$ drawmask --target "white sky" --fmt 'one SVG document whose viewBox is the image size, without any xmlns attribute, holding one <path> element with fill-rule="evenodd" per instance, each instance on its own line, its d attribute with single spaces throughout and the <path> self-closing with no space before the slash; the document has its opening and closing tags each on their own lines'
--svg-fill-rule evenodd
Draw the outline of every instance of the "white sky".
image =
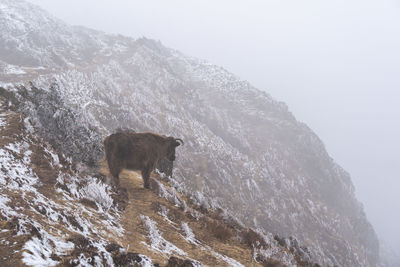
<svg viewBox="0 0 400 267">
<path fill-rule="evenodd" d="M 30 0 L 70 24 L 82 25 L 112 33 L 119 33 L 134 37 L 143 36 L 159 40 L 164 44 L 192 56 L 205 59 L 222 66 L 287 104 L 296 117 L 310 126 L 324 142 L 331 156 L 349 172 L 356 187 L 357 196 L 364 204 L 367 215 L 380 236 L 400 253 L 400 36 L 400 0 L 251 0 L 145 0 Z"/>
</svg>

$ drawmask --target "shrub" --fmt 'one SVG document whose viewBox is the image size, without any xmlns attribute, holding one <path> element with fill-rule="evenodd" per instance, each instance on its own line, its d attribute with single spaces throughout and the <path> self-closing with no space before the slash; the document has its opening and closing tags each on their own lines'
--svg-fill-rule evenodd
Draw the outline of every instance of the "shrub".
<svg viewBox="0 0 400 267">
<path fill-rule="evenodd" d="M 208 230 L 208 231 L 212 233 L 215 237 L 223 242 L 227 241 L 229 239 L 233 236 L 232 230 L 222 223 L 215 220 L 204 217 L 202 217 L 204 221 L 204 225 Z"/>
<path fill-rule="evenodd" d="M 258 233 L 251 229 L 245 229 L 247 230 L 243 230 L 240 234 L 243 244 L 244 243 L 250 247 L 262 247 L 266 248 L 267 246 L 267 245 L 263 237 Z"/>
</svg>

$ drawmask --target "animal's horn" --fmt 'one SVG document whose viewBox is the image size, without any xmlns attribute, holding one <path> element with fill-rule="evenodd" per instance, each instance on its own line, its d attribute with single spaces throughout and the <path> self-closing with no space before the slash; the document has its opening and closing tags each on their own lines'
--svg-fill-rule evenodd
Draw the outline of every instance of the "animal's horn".
<svg viewBox="0 0 400 267">
<path fill-rule="evenodd" d="M 175 141 L 177 141 L 181 142 L 181 145 L 184 145 L 184 143 L 182 139 L 178 138 L 176 138 Z"/>
</svg>

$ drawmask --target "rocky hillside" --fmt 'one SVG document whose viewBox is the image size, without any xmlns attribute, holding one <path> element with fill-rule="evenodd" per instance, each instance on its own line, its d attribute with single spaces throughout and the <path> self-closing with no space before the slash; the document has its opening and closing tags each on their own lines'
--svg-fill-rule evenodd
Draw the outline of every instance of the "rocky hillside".
<svg viewBox="0 0 400 267">
<path fill-rule="evenodd" d="M 196 205 L 169 185 L 169 180 L 165 175 L 154 173 L 151 179 L 151 190 L 143 189 L 143 181 L 138 174 L 124 171 L 121 175 L 121 188 L 112 188 L 104 182 L 109 174 L 103 162 L 100 169 L 96 171 L 65 157 L 39 136 L 37 130 L 24 115 L 2 109 L 6 99 L 0 97 L 0 133 L 3 137 L 0 142 L 0 159 L 1 163 L 0 178 L 0 226 L 0 266 L 185 266 L 296 266 L 312 266 L 307 249 L 300 247 L 296 240 L 281 238 L 248 229 L 239 224 L 220 210 L 208 210 Z"/>
<path fill-rule="evenodd" d="M 4 109 L 28 117 L 42 139 L 71 162 L 97 169 L 103 156 L 101 141 L 108 134 L 121 127 L 128 127 L 138 131 L 154 131 L 185 139 L 185 146 L 179 149 L 172 176 L 167 180 L 174 190 L 187 197 L 188 202 L 205 210 L 222 210 L 225 218 L 233 218 L 244 227 L 250 227 L 265 235 L 277 235 L 298 242 L 305 248 L 310 261 L 329 266 L 376 266 L 379 261 L 379 245 L 373 229 L 367 220 L 361 205 L 354 197 L 354 188 L 348 174 L 330 158 L 318 137 L 305 125 L 297 121 L 284 104 L 276 101 L 268 95 L 220 67 L 189 57 L 149 39 L 135 39 L 110 35 L 84 28 L 68 26 L 37 7 L 22 1 L 0 0 L 0 80 L 3 87 L 0 92 L 4 100 Z M 296 265 L 296 261 L 289 261 L 288 265 Z"/>
</svg>

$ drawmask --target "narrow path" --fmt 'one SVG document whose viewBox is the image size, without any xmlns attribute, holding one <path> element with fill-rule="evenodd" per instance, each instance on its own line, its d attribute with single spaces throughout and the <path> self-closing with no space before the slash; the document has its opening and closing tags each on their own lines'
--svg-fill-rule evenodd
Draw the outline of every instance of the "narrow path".
<svg viewBox="0 0 400 267">
<path fill-rule="evenodd" d="M 121 223 L 124 227 L 126 231 L 124 236 L 124 240 L 121 240 L 122 245 L 132 251 L 144 254 L 152 258 L 153 262 L 157 262 L 163 265 L 167 263 L 169 256 L 178 256 L 176 255 L 166 255 L 151 249 L 148 236 L 148 232 L 144 225 L 139 215 L 145 215 L 155 222 L 164 239 L 181 249 L 187 254 L 185 258 L 197 260 L 208 266 L 233 266 L 222 259 L 223 255 L 233 259 L 245 266 L 260 266 L 253 259 L 251 250 L 238 242 L 235 237 L 224 243 L 213 237 L 211 233 L 197 221 L 191 217 L 186 213 L 163 198 L 157 196 L 153 191 L 143 188 L 143 181 L 140 175 L 135 172 L 125 171 L 120 174 L 120 185 L 127 189 L 129 197 L 129 203 L 126 208 L 122 213 Z M 195 245 L 188 242 L 184 237 L 184 232 L 181 228 L 181 224 L 175 220 L 175 225 L 168 222 L 156 209 L 160 206 L 165 206 L 169 211 L 168 218 L 170 213 L 176 215 L 178 214 L 182 221 L 188 223 L 197 238 L 202 237 L 207 237 L 206 241 L 200 240 L 200 245 Z M 159 179 L 156 174 L 152 174 L 152 179 Z M 218 253 L 221 257 L 216 256 Z M 165 183 L 164 186 L 169 187 Z"/>
</svg>

